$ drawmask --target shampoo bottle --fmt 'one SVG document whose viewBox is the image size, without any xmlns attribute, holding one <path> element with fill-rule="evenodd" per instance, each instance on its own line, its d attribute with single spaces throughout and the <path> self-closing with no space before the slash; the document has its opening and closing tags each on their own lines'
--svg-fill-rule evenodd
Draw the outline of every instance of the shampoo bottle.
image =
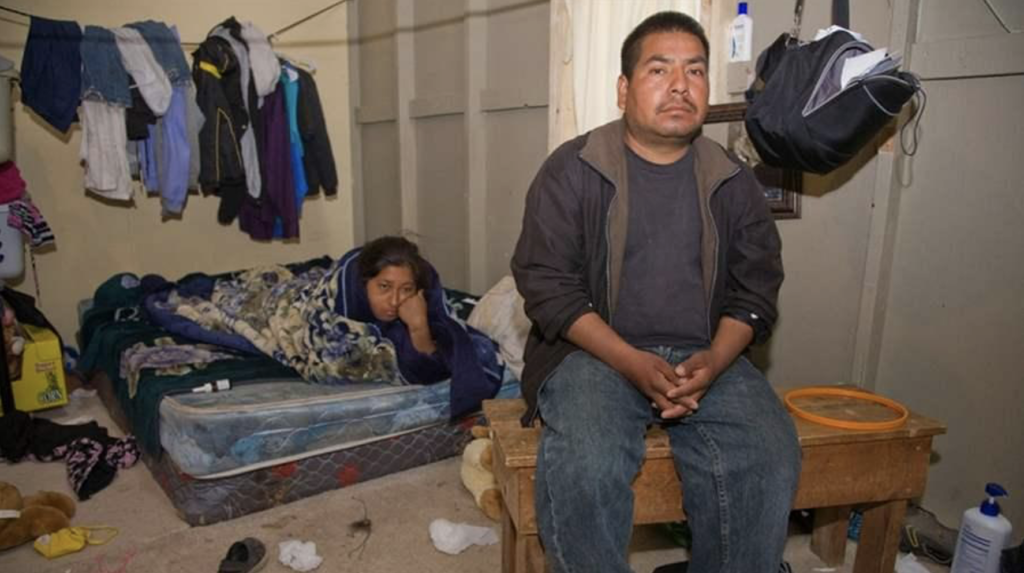
<svg viewBox="0 0 1024 573">
<path fill-rule="evenodd" d="M 748 3 L 744 1 L 738 3 L 738 11 L 737 15 L 730 24 L 728 38 L 729 38 L 728 57 L 728 62 L 743 62 L 752 60 L 753 24 L 751 17 L 748 14 Z"/>
<path fill-rule="evenodd" d="M 1012 530 L 1012 526 L 1006 517 L 1000 514 L 1000 509 L 994 498 L 1001 496 L 1007 496 L 1007 492 L 997 483 L 989 483 L 986 487 L 987 498 L 979 506 L 968 509 L 963 516 L 950 573 L 999 573 L 1001 553 L 1008 543 Z"/>
</svg>

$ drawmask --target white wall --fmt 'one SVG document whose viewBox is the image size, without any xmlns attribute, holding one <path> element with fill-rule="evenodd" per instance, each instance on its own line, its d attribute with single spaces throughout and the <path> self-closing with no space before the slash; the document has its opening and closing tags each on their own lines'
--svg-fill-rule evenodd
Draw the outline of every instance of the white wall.
<svg viewBox="0 0 1024 573">
<path fill-rule="evenodd" d="M 217 197 L 190 196 L 182 219 L 161 221 L 159 198 L 137 195 L 133 206 L 112 205 L 84 194 L 78 156 L 80 130 L 76 125 L 66 137 L 55 132 L 19 103 L 15 103 L 16 162 L 32 196 L 58 238 L 56 249 L 36 255 L 36 277 L 27 258 L 25 277 L 7 283 L 17 290 L 34 295 L 39 288 L 39 306 L 69 343 L 77 330 L 76 303 L 92 294 L 101 282 L 116 272 L 157 273 L 173 280 L 190 271 L 220 272 L 266 263 L 295 261 L 325 254 L 338 256 L 353 246 L 346 11 L 340 6 L 283 34 L 275 44 L 276 50 L 317 64 L 317 81 L 340 178 L 339 196 L 306 201 L 301 222 L 301 241 L 256 243 L 234 225 L 226 227 L 216 223 Z M 83 3 L 52 0 L 9 0 L 3 5 L 51 19 L 75 20 L 79 23 L 112 27 L 149 18 L 177 26 L 184 42 L 201 42 L 210 28 L 232 15 L 241 21 L 249 20 L 268 34 L 324 7 L 322 0 L 262 1 L 223 0 L 216 2 L 183 0 L 172 3 L 149 0 L 92 0 Z M 27 18 L 0 12 L 0 53 L 20 65 L 28 30 Z"/>
<path fill-rule="evenodd" d="M 929 101 L 922 123 L 920 149 L 910 164 L 908 183 L 900 192 L 898 225 L 893 243 L 892 275 L 876 379 L 878 389 L 948 424 L 948 434 L 935 440 L 935 455 L 924 503 L 952 527 L 958 525 L 961 511 L 980 502 L 987 481 L 1000 482 L 1012 495 L 1000 505 L 1015 527 L 1014 540 L 1024 538 L 1024 378 L 1020 358 L 1024 343 L 1024 198 L 1020 183 L 1024 173 L 1024 117 L 1019 106 L 1024 99 L 1024 34 L 1008 34 L 981 2 L 931 0 L 924 2 L 911 67 L 923 75 Z M 1022 29 L 1024 10 L 1010 8 L 1010 2 L 993 1 L 1011 29 Z"/>
<path fill-rule="evenodd" d="M 780 322 L 768 348 L 759 350 L 769 377 L 777 386 L 853 382 L 895 398 L 914 410 L 948 424 L 948 434 L 936 439 L 924 504 L 946 524 L 957 528 L 962 510 L 978 502 L 987 481 L 1000 481 L 1013 495 L 1002 506 L 1020 534 L 1024 516 L 1024 378 L 1018 357 L 1024 345 L 1024 243 L 1021 151 L 1024 147 L 1024 119 L 1019 102 L 1024 101 L 1024 40 L 1020 33 L 1008 34 L 981 1 L 928 0 L 918 3 L 907 0 L 875 0 L 852 3 L 851 25 L 875 45 L 903 53 L 903 45 L 888 45 L 910 31 L 913 44 L 910 69 L 924 74 L 928 103 L 921 125 L 920 151 L 903 172 L 896 154 L 898 143 L 881 137 L 849 165 L 826 177 L 806 177 L 802 219 L 779 221 L 787 277 L 780 297 Z M 752 4 L 757 52 L 792 25 L 792 1 L 768 0 Z M 803 39 L 829 22 L 829 3 L 806 3 Z M 1011 30 L 1023 27 L 1024 12 L 1001 0 L 992 2 Z M 717 9 L 728 10 L 732 2 L 721 2 Z"/>
</svg>

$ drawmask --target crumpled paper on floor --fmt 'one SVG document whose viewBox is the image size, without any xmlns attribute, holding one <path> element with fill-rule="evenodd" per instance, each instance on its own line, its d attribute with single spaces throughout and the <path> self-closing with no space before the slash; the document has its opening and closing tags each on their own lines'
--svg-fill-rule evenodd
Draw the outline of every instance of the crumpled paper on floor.
<svg viewBox="0 0 1024 573">
<path fill-rule="evenodd" d="M 929 569 L 917 561 L 916 556 L 912 553 L 906 553 L 899 556 L 895 564 L 895 569 L 896 573 L 929 573 Z"/>
<path fill-rule="evenodd" d="M 314 541 L 304 542 L 297 540 L 287 540 L 279 543 L 279 561 L 285 565 L 296 571 L 303 572 L 311 571 L 317 568 L 322 563 L 323 558 L 316 553 L 316 545 Z"/>
<path fill-rule="evenodd" d="M 429 527 L 430 535 L 435 547 L 440 551 L 452 555 L 459 554 L 471 545 L 492 545 L 498 543 L 499 539 L 496 533 L 492 528 L 474 526 L 463 523 L 454 523 L 441 518 L 433 520 Z"/>
</svg>

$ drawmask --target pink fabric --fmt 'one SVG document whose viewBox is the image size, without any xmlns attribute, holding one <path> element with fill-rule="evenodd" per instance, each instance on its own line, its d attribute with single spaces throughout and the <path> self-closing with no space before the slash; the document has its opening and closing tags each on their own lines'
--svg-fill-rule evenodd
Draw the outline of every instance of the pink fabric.
<svg viewBox="0 0 1024 573">
<path fill-rule="evenodd" d="M 26 183 L 21 177 L 18 169 L 13 161 L 0 164 L 0 204 L 5 204 L 20 198 L 26 189 Z"/>
</svg>

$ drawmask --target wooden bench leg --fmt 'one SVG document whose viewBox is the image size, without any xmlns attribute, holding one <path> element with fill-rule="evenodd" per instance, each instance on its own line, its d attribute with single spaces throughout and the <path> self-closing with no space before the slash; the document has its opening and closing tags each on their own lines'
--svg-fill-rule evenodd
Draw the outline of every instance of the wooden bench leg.
<svg viewBox="0 0 1024 573">
<path fill-rule="evenodd" d="M 812 552 L 819 557 L 826 566 L 835 567 L 842 565 L 844 561 L 849 519 L 851 507 L 846 506 L 818 508 L 814 510 L 814 519 L 813 530 L 810 547 Z"/>
<path fill-rule="evenodd" d="M 544 562 L 544 552 L 537 535 L 520 535 L 507 509 L 503 506 L 502 517 L 502 537 L 501 541 L 502 557 L 502 573 L 544 573 L 545 569 Z"/>
<path fill-rule="evenodd" d="M 545 573 L 545 556 L 538 536 L 532 535 L 525 538 L 525 553 L 526 573 Z"/>
<path fill-rule="evenodd" d="M 516 569 L 517 562 L 516 557 L 518 553 L 516 543 L 516 533 L 515 526 L 506 507 L 502 506 L 502 535 L 501 539 L 502 561 L 502 573 L 523 573 Z"/>
<path fill-rule="evenodd" d="M 870 506 L 863 511 L 863 519 L 854 566 L 854 573 L 888 573 L 893 571 L 899 547 L 900 531 L 905 516 L 907 500 L 896 500 Z"/>
</svg>

